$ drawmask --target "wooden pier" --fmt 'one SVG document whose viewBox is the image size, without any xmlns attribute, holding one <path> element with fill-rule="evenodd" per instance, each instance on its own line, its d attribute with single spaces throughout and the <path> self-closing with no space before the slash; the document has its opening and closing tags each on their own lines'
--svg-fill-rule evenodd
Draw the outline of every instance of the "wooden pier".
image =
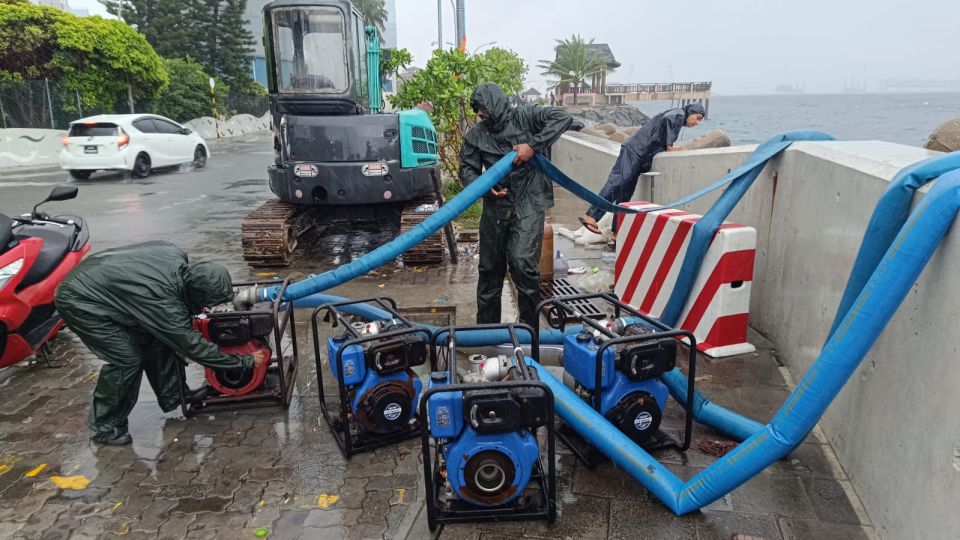
<svg viewBox="0 0 960 540">
<path fill-rule="evenodd" d="M 594 93 L 588 92 L 568 93 L 561 95 L 562 105 L 590 105 L 623 104 L 633 101 L 669 100 L 681 106 L 691 103 L 698 102 L 703 104 L 708 113 L 712 82 L 680 82 L 678 83 L 646 83 L 628 84 L 608 83 L 599 85 L 601 92 Z"/>
</svg>

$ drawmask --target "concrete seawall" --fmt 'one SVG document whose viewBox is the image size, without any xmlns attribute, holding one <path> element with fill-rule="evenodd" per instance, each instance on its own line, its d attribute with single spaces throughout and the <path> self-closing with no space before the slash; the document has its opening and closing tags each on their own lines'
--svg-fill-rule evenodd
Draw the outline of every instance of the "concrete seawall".
<svg viewBox="0 0 960 540">
<path fill-rule="evenodd" d="M 67 132 L 61 130 L 41 129 L 0 129 L 0 174 L 13 174 L 59 167 L 59 153 L 62 147 L 62 140 Z M 259 132 L 271 130 L 270 114 L 268 113 L 258 118 L 248 114 L 239 114 L 219 123 L 219 130 L 222 138 L 229 138 Z M 205 138 L 209 145 L 217 139 L 217 132 L 214 119 L 210 117 L 202 117 L 183 123 Z"/>
<path fill-rule="evenodd" d="M 960 267 L 960 234 L 949 235 L 864 362 L 820 422 L 880 534 L 887 538 L 952 538 L 960 528 L 960 417 L 960 368 L 957 364 L 956 320 L 960 319 L 960 286 L 955 269 Z M 797 143 L 770 163 L 729 219 L 757 227 L 758 238 L 750 324 L 773 341 L 794 378 L 800 379 L 817 356 L 827 335 L 873 207 L 899 168 L 935 154 L 919 148 L 874 141 Z M 717 179 L 746 159 L 754 146 L 739 147 L 661 154 L 655 158 L 653 169 L 662 175 L 641 180 L 635 198 L 669 203 Z M 568 134 L 553 147 L 553 159 L 564 171 L 598 191 L 616 157 L 616 146 L 581 134 Z M 718 196 L 714 193 L 688 206 L 690 211 L 704 213 Z"/>
</svg>

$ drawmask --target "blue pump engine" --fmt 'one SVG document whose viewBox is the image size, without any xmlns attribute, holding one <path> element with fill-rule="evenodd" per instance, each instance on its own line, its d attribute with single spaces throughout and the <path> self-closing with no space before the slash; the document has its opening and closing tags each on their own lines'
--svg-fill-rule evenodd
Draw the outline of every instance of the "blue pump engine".
<svg viewBox="0 0 960 540">
<path fill-rule="evenodd" d="M 340 356 L 341 370 L 337 360 L 339 350 L 355 336 L 346 333 L 326 339 L 330 369 L 333 374 L 344 386 L 350 405 L 349 411 L 356 420 L 358 428 L 363 433 L 381 435 L 394 433 L 406 429 L 414 417 L 422 384 L 411 368 L 424 364 L 427 358 L 427 344 L 422 336 L 411 334 L 376 339 L 359 344 L 346 345 Z M 358 322 L 352 324 L 353 333 L 362 337 L 371 337 L 408 327 L 407 323 L 397 318 L 366 323 Z"/>
<path fill-rule="evenodd" d="M 669 392 L 668 387 L 657 378 L 662 374 L 676 367 L 677 341 L 671 337 L 657 338 L 653 329 L 646 325 L 622 319 L 607 324 L 607 329 L 620 338 L 636 337 L 636 341 L 615 344 L 604 347 L 605 342 L 615 338 L 585 327 L 584 332 L 565 336 L 563 345 L 564 383 L 602 414 L 614 425 L 639 445 L 650 443 L 658 434 Z M 603 347 L 598 385 L 598 357 Z"/>
<path fill-rule="evenodd" d="M 509 504 L 524 492 L 538 462 L 540 454 L 536 433 L 537 428 L 547 423 L 549 402 L 547 390 L 534 386 L 506 387 L 498 382 L 524 380 L 514 359 L 504 356 L 485 358 L 475 354 L 471 359 L 472 371 L 451 381 L 451 371 L 436 371 L 431 374 L 428 388 L 433 389 L 456 383 L 476 385 L 476 389 L 433 393 L 428 399 L 429 435 L 437 441 L 437 453 L 441 470 L 445 470 L 447 482 L 457 497 L 474 505 L 491 508 Z M 538 381 L 535 370 L 526 366 L 529 381 Z"/>
</svg>

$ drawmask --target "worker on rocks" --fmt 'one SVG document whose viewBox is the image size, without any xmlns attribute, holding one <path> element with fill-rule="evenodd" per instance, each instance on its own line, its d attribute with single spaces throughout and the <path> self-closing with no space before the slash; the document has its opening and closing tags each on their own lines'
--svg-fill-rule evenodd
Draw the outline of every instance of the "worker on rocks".
<svg viewBox="0 0 960 540">
<path fill-rule="evenodd" d="M 205 309 L 231 301 L 234 295 L 231 278 L 225 266 L 212 262 L 189 263 L 186 253 L 172 243 L 155 241 L 108 250 L 87 257 L 58 285 L 54 304 L 68 326 L 94 354 L 104 361 L 92 398 L 89 419 L 93 442 L 109 445 L 129 444 L 132 440 L 128 430 L 128 416 L 136 404 L 143 372 L 156 395 L 160 407 L 165 413 L 179 407 L 181 392 L 191 401 L 203 400 L 207 388 L 191 391 L 185 384 L 183 357 L 207 367 L 225 369 L 250 369 L 266 360 L 260 352 L 254 356 L 225 355 L 193 328 L 191 315 L 200 314 Z"/>
<path fill-rule="evenodd" d="M 698 125 L 705 115 L 705 108 L 700 103 L 692 103 L 681 108 L 671 109 L 661 113 L 648 120 L 638 131 L 622 144 L 619 155 L 599 195 L 611 203 L 616 204 L 631 201 L 640 175 L 651 170 L 653 158 L 657 153 L 674 150 L 673 145 L 677 139 L 682 127 L 692 128 Z M 597 221 L 606 213 L 603 209 L 592 207 L 578 220 L 586 229 L 595 234 L 601 234 Z"/>
<path fill-rule="evenodd" d="M 511 150 L 517 151 L 513 171 L 485 195 L 479 229 L 479 276 L 477 294 L 477 322 L 481 324 L 501 322 L 501 297 L 504 278 L 508 269 L 517 291 L 520 322 L 535 326 L 540 283 L 539 262 L 546 210 L 554 205 L 552 182 L 530 161 L 537 152 L 543 152 L 553 144 L 571 124 L 573 118 L 562 108 L 531 105 L 511 108 L 507 96 L 497 84 L 489 82 L 477 86 L 469 103 L 480 120 L 466 133 L 460 156 L 460 179 L 465 186 L 473 181 Z"/>
</svg>

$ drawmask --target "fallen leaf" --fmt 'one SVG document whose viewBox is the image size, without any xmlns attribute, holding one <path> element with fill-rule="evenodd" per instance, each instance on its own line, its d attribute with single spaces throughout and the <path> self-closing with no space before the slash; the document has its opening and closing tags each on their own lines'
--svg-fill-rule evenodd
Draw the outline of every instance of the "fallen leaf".
<svg viewBox="0 0 960 540">
<path fill-rule="evenodd" d="M 25 474 L 26 477 L 31 478 L 35 477 L 39 474 L 45 469 L 47 465 L 44 463 L 45 464 L 41 464 L 35 468 Z"/>
<path fill-rule="evenodd" d="M 333 505 L 339 500 L 339 496 L 335 495 L 322 494 L 317 497 L 317 506 L 326 509 Z"/>
<path fill-rule="evenodd" d="M 74 476 L 52 476 L 51 481 L 61 489 L 70 490 L 83 490 L 90 484 L 90 480 L 82 475 L 76 475 Z"/>
<path fill-rule="evenodd" d="M 379 284 L 378 287 L 380 288 L 384 288 L 385 286 L 385 284 Z"/>
</svg>

